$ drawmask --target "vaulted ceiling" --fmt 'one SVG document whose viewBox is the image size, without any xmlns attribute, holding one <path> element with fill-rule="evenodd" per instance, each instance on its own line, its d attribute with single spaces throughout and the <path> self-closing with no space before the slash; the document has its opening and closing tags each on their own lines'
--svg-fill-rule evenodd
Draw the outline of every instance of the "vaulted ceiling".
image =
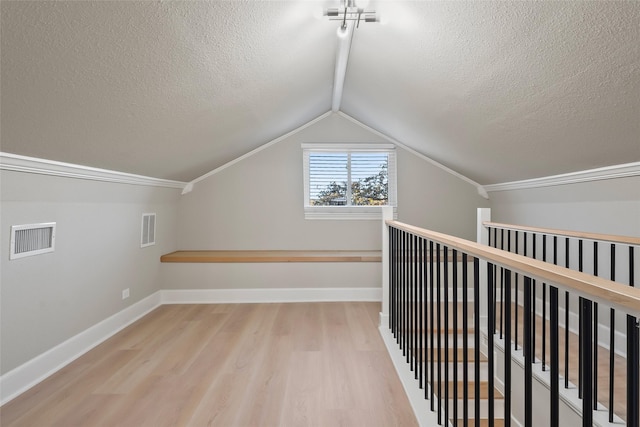
<svg viewBox="0 0 640 427">
<path fill-rule="evenodd" d="M 331 109 L 337 48 L 336 23 L 316 16 L 322 8 L 338 6 L 337 1 L 153 1 L 5 1 L 0 1 L 1 35 L 0 149 L 6 152 L 162 178 L 189 181 L 307 123 Z M 340 111 L 484 185 L 640 161 L 640 2 L 537 2 L 371 1 L 367 9 L 376 9 L 386 23 L 363 23 L 353 36 Z"/>
</svg>

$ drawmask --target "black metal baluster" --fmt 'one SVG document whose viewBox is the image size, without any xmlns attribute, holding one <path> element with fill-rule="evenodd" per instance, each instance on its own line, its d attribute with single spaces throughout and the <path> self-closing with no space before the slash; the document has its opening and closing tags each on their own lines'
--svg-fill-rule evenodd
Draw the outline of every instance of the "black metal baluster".
<svg viewBox="0 0 640 427">
<path fill-rule="evenodd" d="M 404 354 L 408 363 L 410 355 L 408 351 L 409 309 L 408 284 L 408 233 L 404 231 L 403 246 L 403 315 L 403 343 L 404 349 L 403 356 Z"/>
<path fill-rule="evenodd" d="M 416 265 L 415 258 L 416 248 L 415 250 L 416 242 L 416 236 L 412 234 L 410 241 L 410 257 L 411 267 L 410 271 L 411 277 L 410 281 L 411 315 L 411 322 L 410 326 L 411 332 L 410 336 L 411 350 L 411 366 L 414 373 L 414 379 L 418 379 L 418 375 L 416 363 L 417 322 L 417 307 L 416 303 L 417 297 L 416 274 Z"/>
<path fill-rule="evenodd" d="M 511 252 L 511 230 L 507 230 L 507 252 Z M 506 311 L 504 312 L 504 316 L 505 328 L 506 326 L 506 322 L 510 322 L 512 320 L 506 315 Z M 507 299 L 506 294 L 506 289 L 504 297 L 506 299 L 502 302 L 502 306 L 504 306 L 505 302 L 508 304 L 512 303 Z M 505 288 L 506 286 L 506 277 L 505 279 Z M 507 273 L 503 272 L 503 275 Z M 504 311 L 507 308 L 503 308 Z"/>
<path fill-rule="evenodd" d="M 498 296 L 497 289 L 497 279 L 494 273 L 494 279 L 492 282 L 488 282 L 488 285 L 493 287 L 493 298 L 489 301 L 493 301 L 493 317 L 494 315 L 493 324 L 494 326 L 493 331 L 494 335 L 496 333 L 497 317 L 497 294 Z M 494 231 L 494 244 L 495 248 L 498 248 L 497 233 L 497 228 Z"/>
<path fill-rule="evenodd" d="M 514 336 L 515 334 L 514 342 L 516 352 L 518 349 L 518 328 L 519 324 L 518 320 L 519 316 L 519 274 L 515 272 L 515 297 L 514 301 L 515 317 Z M 515 253 L 519 255 L 519 232 L 515 230 Z"/>
<path fill-rule="evenodd" d="M 528 233 L 524 231 L 523 236 L 523 256 L 527 257 L 527 245 L 528 237 L 527 239 Z M 524 318 L 529 314 L 523 311 L 523 329 L 524 327 Z M 524 328 L 523 331 L 523 340 L 525 339 L 524 334 Z M 523 275 L 523 279 L 524 281 L 524 277 Z M 524 289 L 523 287 L 523 291 L 524 293 Z M 523 309 L 524 311 L 524 306 Z"/>
<path fill-rule="evenodd" d="M 550 285 L 550 427 L 559 427 L 559 338 L 558 300 L 558 289 Z M 556 244 L 554 235 L 554 245 Z"/>
<path fill-rule="evenodd" d="M 453 394 L 453 425 L 457 427 L 458 419 L 458 352 L 458 288 L 457 259 L 457 250 L 452 250 L 452 272 L 453 276 L 452 280 L 453 284 L 452 292 L 453 324 L 453 364 L 452 362 L 453 370 L 453 381 L 454 385 Z"/>
<path fill-rule="evenodd" d="M 609 422 L 613 423 L 614 413 L 614 387 L 615 371 L 614 367 L 615 359 L 615 312 L 613 308 L 610 308 L 610 335 L 609 368 Z M 611 262 L 610 271 L 611 281 L 615 281 L 615 255 L 616 245 L 612 243 L 611 246 Z"/>
<path fill-rule="evenodd" d="M 405 231 L 398 230 L 398 234 L 396 238 L 397 242 L 397 252 L 398 250 L 396 265 L 397 263 L 396 272 L 398 279 L 397 291 L 398 293 L 398 304 L 397 302 L 398 312 L 397 314 L 398 318 L 397 327 L 398 331 L 398 335 L 396 338 L 396 340 L 401 349 L 402 347 L 402 336 L 403 332 L 402 327 L 402 319 L 403 315 L 402 304 L 404 303 L 402 299 L 402 288 L 404 285 L 402 278 L 403 271 L 402 268 L 402 263 L 404 263 L 404 257 L 402 251 L 402 235 Z"/>
<path fill-rule="evenodd" d="M 506 305 L 504 305 L 505 314 L 504 337 L 504 427 L 511 427 L 511 365 L 512 361 L 511 328 L 511 270 L 505 269 L 503 273 L 505 278 L 504 294 Z"/>
<path fill-rule="evenodd" d="M 402 231 L 397 229 L 396 243 L 397 241 L 396 248 L 397 253 L 396 256 L 396 274 L 397 278 L 396 282 L 397 302 L 397 320 L 396 324 L 397 332 L 397 341 L 400 346 L 402 343 L 402 321 L 403 311 L 402 288 L 403 284 L 402 277 L 402 264 L 404 260 L 402 252 Z"/>
<path fill-rule="evenodd" d="M 401 260 L 400 243 L 400 238 L 401 234 L 400 230 L 396 229 L 395 232 L 395 247 L 394 251 L 395 261 L 395 292 L 396 296 L 395 303 L 395 324 L 396 342 L 400 345 L 401 325 L 401 287 L 400 272 L 401 268 L 400 264 Z"/>
<path fill-rule="evenodd" d="M 495 418 L 494 391 L 494 334 L 488 333 L 487 351 L 488 379 L 488 396 L 487 400 L 488 410 L 488 421 L 490 426 L 494 425 Z M 494 313 L 488 312 L 488 331 L 495 330 L 495 325 L 491 323 L 495 321 Z M 494 266 L 492 263 L 488 263 L 488 283 L 492 283 L 494 279 Z M 488 294 L 488 301 L 491 301 L 492 293 L 492 289 L 489 285 L 487 288 Z"/>
<path fill-rule="evenodd" d="M 627 406 L 627 427 L 640 427 L 640 422 L 639 406 L 640 396 L 640 329 L 637 318 L 628 315 L 627 318 Z"/>
<path fill-rule="evenodd" d="M 419 379 L 419 387 L 421 390 L 424 386 L 423 367 L 423 355 L 424 351 L 423 340 L 423 334 L 426 333 L 423 323 L 424 314 L 423 275 L 423 251 L 422 253 L 423 241 L 422 237 L 417 239 L 417 248 L 418 278 L 417 282 L 418 290 L 418 337 L 419 339 L 417 348 Z"/>
<path fill-rule="evenodd" d="M 435 379 L 434 352 L 435 348 L 434 341 L 435 330 L 434 325 L 434 302 L 434 242 L 429 240 L 429 261 L 430 269 L 429 267 L 430 287 L 430 324 L 429 328 L 430 338 L 430 343 L 429 347 L 430 351 L 430 393 L 431 411 L 435 411 L 434 393 L 435 387 Z"/>
<path fill-rule="evenodd" d="M 593 409 L 598 410 L 598 389 L 597 391 L 598 383 L 598 351 L 599 347 L 598 330 L 598 316 L 599 312 L 598 307 L 598 303 L 594 301 L 593 304 L 593 311 L 592 315 L 593 319 L 593 357 L 592 361 L 593 365 L 593 375 L 592 379 L 593 385 L 593 389 L 592 393 L 593 397 Z M 594 255 L 594 276 L 598 276 L 598 241 L 593 241 Z"/>
<path fill-rule="evenodd" d="M 487 234 L 488 240 L 487 245 L 490 246 L 491 246 L 491 230 L 493 230 L 493 228 L 489 227 L 487 227 Z"/>
<path fill-rule="evenodd" d="M 445 406 L 444 411 L 444 415 L 445 425 L 449 419 L 449 390 L 450 386 L 449 379 L 449 339 L 450 335 L 449 328 L 449 276 L 448 272 L 449 256 L 449 250 L 447 246 L 443 246 L 443 253 L 444 257 L 443 264 L 444 306 L 444 363 L 444 396 L 445 394 L 444 403 Z"/>
<path fill-rule="evenodd" d="M 440 244 L 436 243 L 436 269 L 437 267 L 436 276 L 437 310 L 437 359 L 438 377 L 437 381 L 438 393 L 437 391 L 438 399 L 438 406 L 437 410 L 438 414 L 438 423 L 442 426 L 442 347 L 441 311 L 442 302 L 441 297 L 441 249 Z"/>
<path fill-rule="evenodd" d="M 416 237 L 416 251 L 415 255 L 416 259 L 416 311 L 417 315 L 416 324 L 416 363 L 418 374 L 418 387 L 422 390 L 422 354 L 423 350 L 422 345 L 422 334 L 425 332 L 422 326 L 422 254 L 421 250 L 422 246 L 422 237 Z"/>
<path fill-rule="evenodd" d="M 428 400 L 428 366 L 427 362 L 428 358 L 428 335 L 430 334 L 428 324 L 428 284 L 427 265 L 428 267 L 427 258 L 427 243 L 426 239 L 421 239 L 421 256 L 423 268 L 422 267 L 423 287 L 423 303 L 424 308 L 423 315 L 423 323 L 424 339 L 421 347 L 422 349 L 421 353 L 423 356 L 423 368 L 424 390 L 425 388 L 424 398 Z"/>
<path fill-rule="evenodd" d="M 592 301 L 582 298 L 582 316 L 583 328 L 582 326 L 583 336 L 582 343 L 584 347 L 583 353 L 582 378 L 584 382 L 583 391 L 583 404 L 582 411 L 583 427 L 591 427 L 593 423 L 593 373 L 593 359 L 592 359 L 594 343 L 592 341 Z"/>
<path fill-rule="evenodd" d="M 408 233 L 407 250 L 407 328 L 407 353 L 409 365 L 409 369 L 415 374 L 413 359 L 413 352 L 414 350 L 413 341 L 415 333 L 413 299 L 414 301 L 413 292 L 414 287 L 413 284 L 413 234 Z"/>
<path fill-rule="evenodd" d="M 463 276 L 462 282 L 463 302 L 462 308 L 463 312 L 463 382 L 464 386 L 463 391 L 463 427 L 468 427 L 468 421 L 469 417 L 468 410 L 468 336 L 468 288 L 467 290 L 468 282 L 468 256 L 464 252 L 462 256 Z"/>
<path fill-rule="evenodd" d="M 532 324 L 535 320 L 535 315 L 532 311 L 532 278 L 524 276 L 524 296 L 523 331 L 524 371 L 525 369 L 524 380 L 524 402 L 525 406 L 524 423 L 525 427 L 533 427 L 532 418 L 532 383 L 533 345 L 534 337 L 532 333 Z"/>
<path fill-rule="evenodd" d="M 474 257 L 474 331 L 474 421 L 475 419 L 474 425 L 477 426 L 480 424 L 480 332 L 480 282 L 479 259 Z M 489 307 L 491 306 L 491 298 L 486 302 Z M 490 282 L 488 287 L 490 288 Z"/>
<path fill-rule="evenodd" d="M 409 364 L 411 360 L 410 346 L 411 320 L 410 281 L 410 234 L 406 232 L 405 241 L 405 249 L 404 253 L 405 259 L 405 329 L 404 327 L 405 334 L 406 362 Z"/>
<path fill-rule="evenodd" d="M 543 282 L 542 299 L 542 371 L 546 370 L 546 335 L 547 330 L 546 325 L 546 305 L 547 297 L 546 299 L 547 287 L 546 282 Z M 542 238 L 543 246 L 543 250 L 542 259 L 545 263 L 547 260 L 547 239 L 547 235 L 543 234 Z"/>
<path fill-rule="evenodd" d="M 533 363 L 535 363 L 536 357 L 535 351 L 536 347 L 536 293 L 536 280 L 532 278 L 532 315 L 533 317 L 531 326 L 533 339 L 532 344 L 532 351 Z M 532 233 L 532 258 L 536 259 L 537 255 L 536 248 L 536 240 L 537 234 Z"/>
<path fill-rule="evenodd" d="M 504 269 L 500 269 L 500 308 L 499 325 L 500 339 L 504 338 L 503 337 L 503 326 L 504 320 L 503 316 L 504 306 Z M 504 229 L 501 229 L 501 250 L 504 250 Z"/>
<path fill-rule="evenodd" d="M 569 293 L 567 290 L 565 293 L 565 351 L 564 365 L 565 367 L 564 374 L 564 386 L 567 390 L 569 386 L 569 359 L 570 337 L 569 331 L 570 329 L 570 298 Z M 568 236 L 565 241 L 565 268 L 569 269 L 570 263 L 570 241 Z"/>
<path fill-rule="evenodd" d="M 579 352 L 578 365 L 578 373 L 579 377 L 578 384 L 578 390 L 579 398 L 583 398 L 583 383 L 584 383 L 582 374 L 583 372 L 584 356 L 583 333 L 583 323 L 582 319 L 583 315 L 583 298 L 579 296 L 579 312 L 578 314 L 579 330 L 578 338 L 579 342 L 579 347 L 578 354 Z M 578 271 L 583 272 L 583 240 L 579 238 L 578 243 L 578 252 L 579 250 L 578 259 Z"/>
<path fill-rule="evenodd" d="M 402 306 L 401 311 L 401 339 L 400 346 L 403 351 L 403 356 L 406 356 L 406 311 L 406 244 L 406 232 L 402 230 L 401 235 L 401 266 L 400 264 L 401 272 L 401 302 Z"/>
<path fill-rule="evenodd" d="M 640 400 L 640 330 L 637 319 L 633 316 L 627 315 L 627 409 L 627 427 L 640 427 L 640 405 L 637 404 Z M 629 246 L 629 286 L 634 287 L 635 278 L 634 277 L 634 246 Z"/>
</svg>

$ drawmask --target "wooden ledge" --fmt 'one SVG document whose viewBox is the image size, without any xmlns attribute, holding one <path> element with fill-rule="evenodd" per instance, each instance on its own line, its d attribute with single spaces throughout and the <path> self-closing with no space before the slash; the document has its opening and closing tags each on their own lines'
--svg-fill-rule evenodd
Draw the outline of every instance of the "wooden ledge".
<svg viewBox="0 0 640 427">
<path fill-rule="evenodd" d="M 296 250 L 239 250 L 233 251 L 213 250 L 205 251 L 177 251 L 161 256 L 161 262 L 186 263 L 282 263 L 303 262 L 307 263 L 324 262 L 381 262 L 381 251 L 318 251 Z"/>
</svg>

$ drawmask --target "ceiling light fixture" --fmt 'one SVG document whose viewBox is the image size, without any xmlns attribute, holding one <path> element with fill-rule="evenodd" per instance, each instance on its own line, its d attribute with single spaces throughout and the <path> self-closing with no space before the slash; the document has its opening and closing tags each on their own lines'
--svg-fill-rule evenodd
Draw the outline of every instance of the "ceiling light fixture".
<svg viewBox="0 0 640 427">
<path fill-rule="evenodd" d="M 337 30 L 338 40 L 338 49 L 336 53 L 336 59 L 332 103 L 332 112 L 338 112 L 340 108 L 349 55 L 355 29 L 358 28 L 361 21 L 368 22 L 378 22 L 376 12 L 357 7 L 354 0 L 341 0 L 341 7 L 326 9 L 324 15 L 329 17 L 329 20 L 341 21 Z M 365 2 L 368 0 L 360 0 Z"/>
<path fill-rule="evenodd" d="M 355 0 L 341 0 L 341 7 L 337 8 L 329 8 L 325 10 L 324 15 L 329 17 L 329 20 L 342 21 L 340 26 L 337 31 L 338 36 L 342 38 L 346 37 L 348 33 L 347 21 L 355 21 L 355 28 L 359 28 L 360 21 L 369 22 L 379 22 L 379 18 L 376 14 L 375 10 L 365 10 L 356 6 Z"/>
<path fill-rule="evenodd" d="M 338 37 L 343 38 L 345 38 L 346 37 L 348 33 L 348 29 L 346 25 L 347 24 L 342 24 L 339 28 L 338 26 L 337 33 Z"/>
</svg>

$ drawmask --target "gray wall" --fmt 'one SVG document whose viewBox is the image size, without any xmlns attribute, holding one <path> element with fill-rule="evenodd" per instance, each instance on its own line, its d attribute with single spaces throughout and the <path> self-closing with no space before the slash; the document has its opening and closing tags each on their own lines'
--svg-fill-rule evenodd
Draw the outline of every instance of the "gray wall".
<svg viewBox="0 0 640 427">
<path fill-rule="evenodd" d="M 192 192 L 182 197 L 179 202 L 179 248 L 184 250 L 229 249 L 284 249 L 379 250 L 381 242 L 381 226 L 378 220 L 305 220 L 303 208 L 303 172 L 301 142 L 388 142 L 380 137 L 338 115 L 332 115 L 278 143 L 223 170 L 196 184 Z M 471 239 L 475 239 L 475 216 L 477 207 L 488 206 L 488 202 L 477 194 L 475 187 L 398 147 L 397 151 L 398 173 L 398 220 Z M 188 278 L 167 272 L 164 288 L 179 288 L 262 287 L 257 284 L 249 285 L 241 280 L 231 280 L 234 275 L 224 274 L 224 284 L 217 283 L 212 268 L 201 268 L 202 273 Z M 302 273 L 296 270 L 297 278 L 289 278 L 288 283 L 297 283 L 301 286 L 310 286 Z M 355 279 L 347 279 L 333 286 L 355 283 Z M 380 286 L 378 279 L 368 286 Z M 162 269 L 178 270 L 169 265 Z M 366 286 L 360 280 L 356 286 Z M 313 286 L 323 286 L 315 281 Z"/>
<path fill-rule="evenodd" d="M 160 255 L 176 249 L 175 230 L 179 190 L 90 181 L 6 171 L 1 171 L 1 228 L 2 244 L 0 248 L 1 370 L 3 374 L 158 290 Z M 9 261 L 10 226 L 24 224 L 57 221 L 56 252 Z M 157 245 L 140 249 L 141 216 L 142 212 L 155 212 L 157 216 Z M 121 300 L 121 291 L 130 287 L 131 298 Z"/>
<path fill-rule="evenodd" d="M 223 272 L 212 268 L 191 268 L 188 274 L 180 274 L 180 267 L 159 263 L 159 255 L 180 249 L 380 249 L 380 221 L 346 221 L 304 220 L 301 142 L 387 142 L 381 138 L 337 115 L 332 116 L 196 184 L 192 193 L 180 197 L 178 190 L 89 181 L 5 171 L 1 172 L 1 311 L 1 372 L 5 373 L 160 289 L 204 289 L 246 287 L 379 287 L 379 264 L 335 267 L 335 274 L 315 270 L 318 266 L 277 267 L 277 274 L 287 275 L 287 283 L 265 278 L 265 271 L 229 268 Z M 475 209 L 489 204 L 476 193 L 475 188 L 414 155 L 398 148 L 398 214 L 402 221 L 474 240 Z M 57 221 L 56 252 L 8 261 L 10 225 Z M 157 212 L 157 245 L 143 249 L 139 248 L 140 218 L 143 212 Z M 123 302 L 120 292 L 130 287 L 131 297 Z"/>
<path fill-rule="evenodd" d="M 524 225 L 630 236 L 640 236 L 640 176 L 630 177 L 548 187 L 532 189 L 494 192 L 490 193 L 493 221 Z"/>
<path fill-rule="evenodd" d="M 398 220 L 413 225 L 474 241 L 476 240 L 476 216 L 477 208 L 489 207 L 489 201 L 479 196 L 476 187 L 435 166 L 405 150 L 398 148 Z"/>
<path fill-rule="evenodd" d="M 388 142 L 338 115 L 333 115 L 272 146 L 196 184 L 193 191 L 179 199 L 179 249 L 380 249 L 380 225 L 378 221 L 335 220 L 305 220 L 303 209 L 303 175 L 301 142 Z M 488 202 L 479 196 L 474 187 L 398 147 L 398 218 L 402 221 L 471 239 L 475 238 L 475 216 L 477 207 L 488 206 Z"/>
</svg>

